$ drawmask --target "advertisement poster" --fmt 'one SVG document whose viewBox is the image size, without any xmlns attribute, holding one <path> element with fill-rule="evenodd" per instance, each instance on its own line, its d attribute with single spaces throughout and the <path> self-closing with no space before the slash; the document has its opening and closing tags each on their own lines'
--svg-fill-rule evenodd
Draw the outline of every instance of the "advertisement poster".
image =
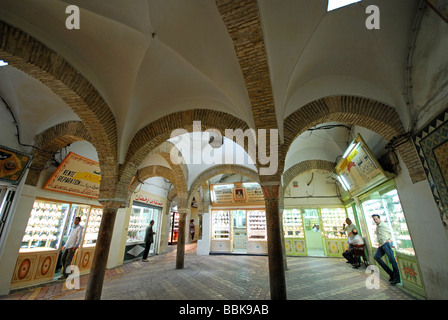
<svg viewBox="0 0 448 320">
<path fill-rule="evenodd" d="M 43 189 L 77 195 L 92 198 L 98 198 L 101 178 L 99 163 L 76 154 L 71 151 L 43 187 Z"/>
<path fill-rule="evenodd" d="M 239 185 L 229 184 L 217 184 L 211 185 L 212 197 L 212 204 L 217 206 L 221 205 L 252 204 L 264 204 L 264 196 L 261 188 L 258 183 L 244 183 Z"/>
</svg>

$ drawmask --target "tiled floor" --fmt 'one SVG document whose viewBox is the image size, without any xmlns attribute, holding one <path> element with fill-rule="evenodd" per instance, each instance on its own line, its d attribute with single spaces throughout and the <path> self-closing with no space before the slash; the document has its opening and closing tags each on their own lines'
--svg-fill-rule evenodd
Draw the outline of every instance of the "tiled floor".
<svg viewBox="0 0 448 320">
<path fill-rule="evenodd" d="M 135 261 L 107 271 L 101 299 L 106 300 L 270 300 L 268 269 L 268 261 L 266 256 L 222 255 L 196 256 L 196 244 L 186 245 L 185 269 L 175 270 L 176 250 L 150 257 L 148 262 Z M 286 272 L 287 296 L 289 300 L 304 300 L 315 299 L 337 300 L 368 299 L 409 300 L 413 298 L 398 288 L 390 285 L 386 280 L 380 279 L 380 289 L 366 289 L 367 275 L 364 268 L 352 269 L 350 265 L 346 264 L 344 259 L 308 257 L 287 257 L 288 270 Z M 80 289 L 67 290 L 64 282 L 57 282 L 35 288 L 15 292 L 0 298 L 4 300 L 16 299 L 39 300 L 80 300 L 84 299 L 88 275 L 81 276 Z"/>
</svg>

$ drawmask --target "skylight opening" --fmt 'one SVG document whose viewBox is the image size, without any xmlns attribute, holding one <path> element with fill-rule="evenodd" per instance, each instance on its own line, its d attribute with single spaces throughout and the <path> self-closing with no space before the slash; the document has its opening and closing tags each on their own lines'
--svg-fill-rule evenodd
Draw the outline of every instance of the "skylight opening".
<svg viewBox="0 0 448 320">
<path fill-rule="evenodd" d="M 327 12 L 338 9 L 342 7 L 347 6 L 361 1 L 363 0 L 328 0 L 328 3 Z"/>
<path fill-rule="evenodd" d="M 0 60 L 0 67 L 2 67 L 8 65 L 8 63 L 3 60 Z"/>
</svg>

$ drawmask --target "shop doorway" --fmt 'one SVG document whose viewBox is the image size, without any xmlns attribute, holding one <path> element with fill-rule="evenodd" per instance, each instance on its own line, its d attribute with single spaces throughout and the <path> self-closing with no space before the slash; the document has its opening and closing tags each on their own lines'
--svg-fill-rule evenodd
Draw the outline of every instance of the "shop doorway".
<svg viewBox="0 0 448 320">
<path fill-rule="evenodd" d="M 171 245 L 177 244 L 178 240 L 178 232 L 179 220 L 179 216 L 178 212 L 171 212 L 170 219 L 170 227 L 169 231 L 168 244 Z"/>
<path fill-rule="evenodd" d="M 232 252 L 237 253 L 247 253 L 247 233 L 246 214 L 246 210 L 231 210 L 232 228 L 232 240 L 233 238 Z"/>
<path fill-rule="evenodd" d="M 304 230 L 308 253 L 308 256 L 325 256 L 322 237 L 322 229 L 321 231 L 322 226 L 320 222 L 318 211 L 317 209 L 304 209 L 303 212 Z"/>
</svg>

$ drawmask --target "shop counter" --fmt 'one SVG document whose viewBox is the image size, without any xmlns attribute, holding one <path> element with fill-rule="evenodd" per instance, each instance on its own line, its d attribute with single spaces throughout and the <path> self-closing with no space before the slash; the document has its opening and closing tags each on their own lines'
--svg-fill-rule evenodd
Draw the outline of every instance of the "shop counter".
<svg viewBox="0 0 448 320">
<path fill-rule="evenodd" d="M 291 256 L 306 256 L 308 255 L 306 243 L 305 238 L 304 238 L 285 237 L 284 242 L 285 240 L 285 254 Z"/>
<path fill-rule="evenodd" d="M 228 240 L 212 240 L 211 243 L 211 252 L 231 252 L 231 248 L 230 241 Z"/>
<path fill-rule="evenodd" d="M 12 279 L 10 289 L 16 289 L 42 283 L 47 282 L 53 279 L 54 274 L 59 252 L 60 250 L 44 248 L 37 249 L 29 249 L 21 250 L 19 253 Z"/>
<path fill-rule="evenodd" d="M 250 240 L 248 241 L 247 242 L 247 253 L 250 254 L 267 254 L 267 241 L 258 241 Z"/>
</svg>

